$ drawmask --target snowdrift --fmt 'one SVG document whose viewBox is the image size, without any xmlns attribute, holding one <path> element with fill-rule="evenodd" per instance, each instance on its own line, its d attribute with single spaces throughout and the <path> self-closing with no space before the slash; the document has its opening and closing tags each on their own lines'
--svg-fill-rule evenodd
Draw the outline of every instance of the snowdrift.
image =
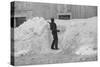
<svg viewBox="0 0 100 67">
<path fill-rule="evenodd" d="M 18 27 L 14 29 L 14 38 L 15 44 L 14 42 L 15 47 L 14 45 L 15 52 L 14 52 L 16 57 L 21 55 L 22 54 L 26 54 L 30 52 L 34 54 L 34 55 L 39 54 L 57 53 L 58 53 L 65 50 L 70 48 L 72 53 L 75 53 L 77 55 L 92 55 L 97 54 L 97 17 L 94 17 L 86 19 L 79 19 L 65 20 L 61 20 L 55 19 L 55 23 L 57 24 L 57 28 L 61 31 L 58 34 L 58 43 L 60 50 L 56 51 L 54 51 L 50 49 L 52 41 L 53 40 L 49 25 L 47 22 L 50 20 L 45 20 L 44 18 L 40 17 L 33 17 L 35 18 L 31 19 L 28 20 Z"/>
</svg>

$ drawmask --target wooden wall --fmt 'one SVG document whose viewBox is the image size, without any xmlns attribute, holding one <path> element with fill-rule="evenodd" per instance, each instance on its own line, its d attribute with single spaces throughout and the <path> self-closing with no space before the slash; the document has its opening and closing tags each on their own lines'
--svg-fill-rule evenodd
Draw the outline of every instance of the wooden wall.
<svg viewBox="0 0 100 67">
<path fill-rule="evenodd" d="M 30 18 L 38 16 L 39 17 L 43 17 L 47 19 L 48 19 L 52 17 L 57 18 L 57 14 L 60 13 L 71 13 L 72 15 L 72 19 L 87 18 L 94 17 L 92 16 L 97 16 L 97 7 L 95 6 L 84 6 L 74 5 L 70 5 L 56 4 L 41 3 L 24 2 L 15 2 L 15 17 L 26 17 L 27 19 Z"/>
<path fill-rule="evenodd" d="M 82 6 L 74 5 L 70 5 L 71 10 L 70 8 L 70 10 L 72 14 L 72 18 L 76 19 L 79 18 L 88 18 L 92 17 L 97 16 L 97 7 L 95 6 Z"/>
<path fill-rule="evenodd" d="M 50 5 L 52 4 L 47 4 L 37 3 L 33 3 L 27 2 L 29 3 L 25 2 L 16 2 L 15 5 L 15 16 L 17 16 L 15 17 L 26 16 L 28 20 L 28 18 L 37 17 L 43 17 L 47 19 L 50 19 L 48 18 L 52 17 L 56 18 L 57 11 L 56 10 L 56 5 L 54 4 Z"/>
</svg>

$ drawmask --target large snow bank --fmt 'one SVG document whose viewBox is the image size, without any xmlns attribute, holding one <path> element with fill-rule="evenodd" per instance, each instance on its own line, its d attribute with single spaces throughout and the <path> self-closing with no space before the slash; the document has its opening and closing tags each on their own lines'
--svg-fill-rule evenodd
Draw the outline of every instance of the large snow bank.
<svg viewBox="0 0 100 67">
<path fill-rule="evenodd" d="M 35 33 L 39 35 L 41 34 L 43 28 L 46 23 L 46 20 L 45 22 L 44 18 L 39 17 L 41 18 L 38 17 L 34 17 L 36 18 L 30 19 L 29 20 L 25 22 L 17 28 L 14 29 L 14 35 L 15 33 L 14 39 L 17 40 L 23 40 L 27 38 L 29 38 L 29 37 L 31 33 Z"/>
<path fill-rule="evenodd" d="M 15 56 L 19 56 L 21 54 L 25 54 L 30 51 L 33 51 L 33 53 L 45 53 L 46 51 L 46 53 L 50 50 L 49 46 L 50 48 L 49 44 L 50 40 L 49 41 L 48 37 L 49 39 L 51 34 L 49 33 L 48 24 L 44 19 L 45 18 L 34 17 L 36 18 L 30 19 L 29 20 L 25 22 L 17 28 L 15 28 L 14 32 L 15 36 L 14 34 L 15 46 Z"/>
<path fill-rule="evenodd" d="M 91 50 L 92 51 L 91 53 L 94 54 L 96 53 L 96 51 L 93 50 L 93 47 L 94 45 L 96 48 L 96 43 L 97 39 L 96 41 L 97 33 L 97 18 L 95 17 L 92 18 L 85 19 L 81 19 L 65 20 L 60 20 L 56 19 L 55 22 L 56 23 L 58 28 L 61 31 L 58 34 L 58 39 L 59 39 L 58 43 L 60 50 L 66 49 L 70 47 L 73 51 L 74 49 L 74 53 L 78 55 L 87 55 L 89 51 L 89 54 Z M 29 20 L 25 22 L 17 28 L 14 29 L 15 39 L 14 37 L 15 43 L 15 56 L 19 56 L 21 54 L 25 54 L 31 51 L 32 51 L 32 53 L 38 54 L 55 53 L 55 51 L 53 51 L 50 49 L 52 41 L 52 36 L 51 32 L 49 28 L 49 24 L 46 22 L 49 21 L 44 19 L 44 18 L 34 17 L 36 18 L 30 19 Z M 88 49 L 89 47 L 88 52 L 86 52 L 87 51 L 87 47 Z M 94 53 L 92 52 L 95 51 L 94 52 Z M 90 46 L 87 46 L 88 45 Z M 81 54 L 82 53 L 84 54 Z"/>
</svg>

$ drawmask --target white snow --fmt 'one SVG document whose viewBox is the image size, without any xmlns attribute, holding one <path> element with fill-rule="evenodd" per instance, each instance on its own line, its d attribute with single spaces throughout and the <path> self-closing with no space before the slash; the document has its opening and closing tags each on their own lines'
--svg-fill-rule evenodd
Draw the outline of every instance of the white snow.
<svg viewBox="0 0 100 67">
<path fill-rule="evenodd" d="M 81 48 L 77 49 L 76 54 L 79 55 L 93 55 L 97 54 L 97 50 L 93 50 L 93 48 L 94 48 L 92 44 L 88 45 L 90 44 L 86 44 L 81 46 L 79 47 Z"/>
<path fill-rule="evenodd" d="M 90 18 L 86 19 L 80 19 L 64 20 L 60 20 L 56 19 L 55 21 L 57 25 L 57 26 L 60 31 L 58 34 L 58 39 L 59 39 L 58 43 L 60 50 L 58 51 L 54 51 L 50 49 L 51 45 L 53 38 L 52 40 L 52 35 L 50 30 L 49 28 L 49 24 L 47 22 L 48 20 L 43 19 L 45 18 L 37 17 L 32 18 L 34 19 L 29 19 L 29 20 L 25 22 L 17 28 L 13 29 L 15 30 L 14 33 L 15 39 L 14 37 L 15 43 L 15 56 L 19 56 L 21 54 L 25 54 L 31 51 L 36 54 L 41 54 L 54 53 L 58 53 L 62 51 L 64 50 L 62 49 L 66 49 L 70 47 L 73 47 L 72 50 L 75 49 L 74 53 L 78 55 L 91 55 L 96 54 L 96 50 L 94 51 L 91 49 L 94 48 L 89 46 L 95 46 L 93 45 L 97 46 L 96 42 L 97 34 L 97 17 Z"/>
</svg>

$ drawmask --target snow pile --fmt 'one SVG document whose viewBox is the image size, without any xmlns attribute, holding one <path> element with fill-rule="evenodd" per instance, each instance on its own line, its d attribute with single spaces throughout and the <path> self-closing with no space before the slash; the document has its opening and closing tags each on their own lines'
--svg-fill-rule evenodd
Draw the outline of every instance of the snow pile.
<svg viewBox="0 0 100 67">
<path fill-rule="evenodd" d="M 29 19 L 29 20 L 25 22 L 17 28 L 14 29 L 15 36 L 14 37 L 15 40 L 23 40 L 27 38 L 27 36 L 28 38 L 30 34 L 34 32 L 35 33 L 39 35 L 40 35 L 45 24 L 47 24 L 45 20 L 43 19 L 45 18 L 39 17 L 41 18 L 38 17 L 34 17 L 36 18 Z"/>
<path fill-rule="evenodd" d="M 29 52 L 29 51 L 33 51 L 33 53 L 39 53 L 37 54 L 41 53 L 45 53 L 46 52 L 47 54 L 50 49 L 49 46 L 50 48 L 48 40 L 51 41 L 47 38 L 50 38 L 50 35 L 48 31 L 49 31 L 48 28 L 48 23 L 43 19 L 45 18 L 34 17 L 36 18 L 30 19 L 29 20 L 25 22 L 17 28 L 15 28 L 14 32 L 15 36 L 14 34 L 15 46 L 15 48 L 14 46 L 15 50 L 15 56 L 19 56 L 21 54 L 25 54 Z"/>
<path fill-rule="evenodd" d="M 75 54 L 80 55 L 87 55 L 96 54 L 96 49 L 95 51 L 93 50 L 94 46 L 97 47 L 96 43 L 97 33 L 97 18 L 95 17 L 87 19 L 81 19 L 65 20 L 60 20 L 56 19 L 55 22 L 56 23 L 58 28 L 61 31 L 58 34 L 58 43 L 60 50 L 66 49 L 69 48 L 73 50 Z M 15 43 L 15 56 L 19 56 L 21 54 L 25 54 L 31 51 L 33 52 L 31 53 L 38 54 L 42 54 L 53 53 L 57 52 L 57 53 L 61 51 L 53 51 L 50 49 L 51 45 L 53 38 L 52 40 L 52 35 L 50 30 L 49 28 L 49 24 L 47 22 L 48 20 L 43 19 L 45 18 L 34 17 L 36 18 L 30 19 L 29 20 L 25 22 L 17 28 L 15 28 L 15 39 L 14 37 Z"/>
<path fill-rule="evenodd" d="M 83 45 L 91 45 L 91 46 L 95 45 L 96 47 L 96 43 L 97 39 L 96 41 L 97 35 L 97 18 L 95 17 L 87 19 L 76 19 L 65 21 L 67 20 L 56 20 L 57 26 L 58 24 L 58 30 L 59 28 L 61 32 L 59 34 L 58 32 L 59 41 L 59 45 L 61 49 L 64 49 L 65 47 L 65 49 L 70 47 L 74 49 L 74 48 L 78 48 L 77 49 L 81 47 Z"/>
</svg>

